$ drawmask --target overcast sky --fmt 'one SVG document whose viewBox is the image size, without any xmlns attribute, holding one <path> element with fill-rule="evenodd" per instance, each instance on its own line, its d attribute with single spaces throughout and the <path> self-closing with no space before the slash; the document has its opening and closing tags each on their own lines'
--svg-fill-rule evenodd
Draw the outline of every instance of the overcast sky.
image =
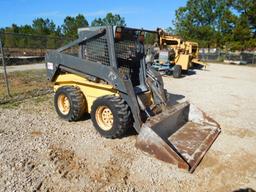
<svg viewBox="0 0 256 192">
<path fill-rule="evenodd" d="M 63 19 L 67 16 L 75 16 L 79 13 L 84 14 L 89 23 L 96 17 L 96 18 L 105 16 L 107 12 L 112 12 L 115 14 L 119 14 L 124 17 L 128 26 L 133 27 L 152 29 L 159 27 L 166 28 L 172 25 L 172 21 L 175 17 L 175 10 L 181 6 L 186 5 L 186 0 L 158 0 L 154 1 L 146 0 L 131 0 L 127 1 L 121 0 L 0 0 L 0 27 L 4 27 L 9 26 L 14 23 L 20 25 L 31 24 L 33 19 L 40 17 L 52 19 L 57 25 L 61 25 L 63 23 Z"/>
</svg>

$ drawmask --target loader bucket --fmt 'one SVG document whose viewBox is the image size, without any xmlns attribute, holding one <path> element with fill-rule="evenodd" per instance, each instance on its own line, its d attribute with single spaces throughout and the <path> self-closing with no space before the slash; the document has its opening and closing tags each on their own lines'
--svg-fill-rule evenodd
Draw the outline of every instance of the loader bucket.
<svg viewBox="0 0 256 192">
<path fill-rule="evenodd" d="M 136 142 L 136 147 L 147 153 L 148 153 L 161 160 L 170 163 L 177 165 L 180 168 L 186 169 L 192 173 L 200 162 L 209 148 L 220 133 L 220 128 L 219 124 L 209 117 L 202 111 L 193 105 L 186 102 L 176 105 L 155 116 L 149 118 L 142 126 Z"/>
</svg>

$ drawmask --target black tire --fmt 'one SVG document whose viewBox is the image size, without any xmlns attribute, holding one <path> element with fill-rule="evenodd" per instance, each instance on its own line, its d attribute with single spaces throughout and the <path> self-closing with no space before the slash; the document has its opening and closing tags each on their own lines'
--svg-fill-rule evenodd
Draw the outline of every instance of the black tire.
<svg viewBox="0 0 256 192">
<path fill-rule="evenodd" d="M 172 71 L 170 70 L 166 70 L 165 73 L 166 75 L 170 76 L 172 73 Z"/>
<path fill-rule="evenodd" d="M 93 103 L 91 111 L 91 117 L 93 124 L 95 128 L 103 137 L 115 139 L 113 138 L 120 138 L 125 135 L 125 134 L 133 125 L 132 116 L 129 107 L 122 98 L 114 96 L 104 96 L 99 98 Z M 96 114 L 97 116 L 96 111 L 103 107 L 103 106 L 109 108 L 112 113 L 113 117 L 113 121 L 112 126 L 108 130 L 104 129 L 98 124 Z"/>
<path fill-rule="evenodd" d="M 173 77 L 176 78 L 180 78 L 181 76 L 182 71 L 182 67 L 179 65 L 174 65 L 173 70 Z"/>
<path fill-rule="evenodd" d="M 86 101 L 84 95 L 78 87 L 70 86 L 62 86 L 64 87 L 60 87 L 56 92 L 54 96 L 54 103 L 57 114 L 62 118 L 69 121 L 76 121 L 78 120 L 84 115 L 86 106 Z M 70 104 L 70 108 L 67 114 L 63 114 L 60 109 L 58 104 L 58 100 L 60 96 L 64 96 L 62 95 L 66 96 Z"/>
</svg>

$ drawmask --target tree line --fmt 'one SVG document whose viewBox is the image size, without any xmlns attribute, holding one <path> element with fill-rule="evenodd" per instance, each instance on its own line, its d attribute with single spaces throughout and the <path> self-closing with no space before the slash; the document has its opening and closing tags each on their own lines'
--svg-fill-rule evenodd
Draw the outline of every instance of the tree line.
<svg viewBox="0 0 256 192">
<path fill-rule="evenodd" d="M 177 9 L 173 23 L 173 28 L 167 28 L 170 32 L 180 36 L 187 40 L 199 42 L 200 47 L 209 47 L 220 48 L 228 50 L 246 50 L 256 48 L 256 0 L 188 0 L 185 6 Z M 65 18 L 61 26 L 57 26 L 52 20 L 40 18 L 33 20 L 32 25 L 26 25 L 18 26 L 14 24 L 12 26 L 0 29 L 0 32 L 4 32 L 7 34 L 31 34 L 37 36 L 22 37 L 18 37 L 11 35 L 5 35 L 3 39 L 6 47 L 21 47 L 25 46 L 30 47 L 40 47 L 55 48 L 73 39 L 77 38 L 77 28 L 83 27 L 94 26 L 113 25 L 126 26 L 125 18 L 117 14 L 107 13 L 105 17 L 101 18 L 95 18 L 90 25 L 84 15 L 80 14 L 74 17 L 68 16 Z M 145 40 L 147 41 L 153 38 L 149 35 Z M 41 35 L 46 37 L 38 37 Z"/>
<path fill-rule="evenodd" d="M 198 41 L 201 47 L 215 47 L 222 48 L 228 50 L 246 50 L 251 49 L 256 47 L 256 0 L 188 0 L 186 6 L 180 8 L 176 10 L 176 17 L 174 21 L 174 29 L 171 29 L 172 32 L 177 34 L 188 40 Z"/>
<path fill-rule="evenodd" d="M 0 36 L 2 33 L 2 39 L 5 47 L 14 48 L 56 48 L 68 42 L 77 38 L 78 37 L 77 32 L 77 28 L 88 27 L 89 23 L 83 14 L 79 14 L 73 17 L 68 15 L 64 20 L 62 26 L 57 26 L 53 21 L 49 19 L 37 18 L 32 21 L 32 25 L 23 25 L 19 26 L 13 23 L 12 26 L 0 29 Z M 96 18 L 91 22 L 91 26 L 117 25 L 122 26 L 126 26 L 125 19 L 118 14 L 107 13 L 104 18 Z"/>
</svg>

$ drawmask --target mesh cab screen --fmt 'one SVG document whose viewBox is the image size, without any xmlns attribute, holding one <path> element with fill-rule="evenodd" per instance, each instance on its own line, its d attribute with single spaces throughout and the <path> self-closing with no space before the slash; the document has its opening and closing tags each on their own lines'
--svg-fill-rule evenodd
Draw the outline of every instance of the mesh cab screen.
<svg viewBox="0 0 256 192">
<path fill-rule="evenodd" d="M 140 84 L 139 76 L 140 70 L 140 59 L 137 54 L 136 49 L 136 45 L 135 41 L 124 40 L 122 41 L 117 41 L 115 44 L 115 49 L 118 66 L 118 69 L 121 76 L 127 75 L 128 76 L 129 76 L 134 86 L 136 86 Z"/>
<path fill-rule="evenodd" d="M 84 59 L 88 59 L 89 61 L 98 62 L 108 66 L 110 65 L 108 48 L 106 36 L 105 38 L 105 34 L 104 36 L 95 38 L 95 39 L 90 40 L 84 45 L 83 52 L 83 57 Z"/>
</svg>

